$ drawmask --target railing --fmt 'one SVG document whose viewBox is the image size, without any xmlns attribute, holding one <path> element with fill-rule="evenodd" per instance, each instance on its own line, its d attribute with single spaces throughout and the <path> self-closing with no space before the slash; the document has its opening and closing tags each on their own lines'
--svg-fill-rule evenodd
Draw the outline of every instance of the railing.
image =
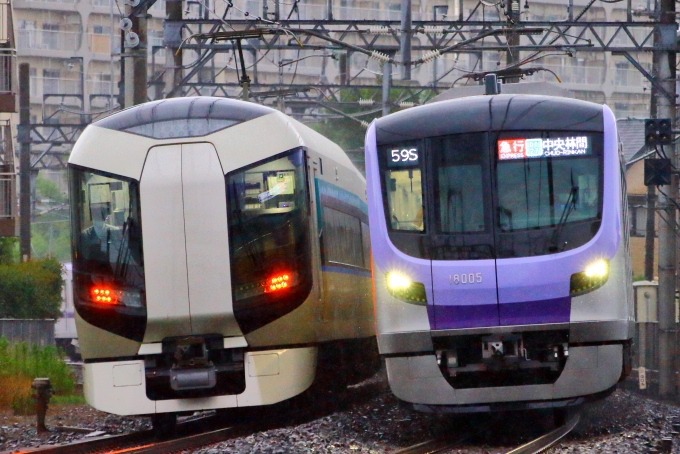
<svg viewBox="0 0 680 454">
<path fill-rule="evenodd" d="M 650 82 L 636 69 L 630 68 L 615 68 L 614 84 L 615 86 L 650 87 Z"/>
<path fill-rule="evenodd" d="M 601 85 L 604 81 L 605 69 L 601 67 L 589 66 L 581 66 L 575 65 L 571 66 L 551 65 L 536 65 L 552 70 L 560 79 L 564 83 L 591 85 Z M 547 71 L 540 71 L 531 76 L 529 80 L 533 82 L 538 82 L 542 81 L 551 82 L 556 82 L 555 76 Z"/>
<path fill-rule="evenodd" d="M 0 220 L 5 219 L 11 219 L 16 217 L 16 177 L 14 165 L 14 154 L 12 146 L 12 142 L 11 125 L 7 119 L 0 124 Z"/>
<path fill-rule="evenodd" d="M 34 77 L 36 76 L 30 78 L 30 96 L 32 97 L 41 96 L 45 94 L 65 94 L 80 95 L 80 79 L 69 79 L 49 77 Z"/>
<path fill-rule="evenodd" d="M 8 0 L 0 0 L 0 44 L 5 44 L 11 41 L 12 30 L 10 29 L 9 24 L 8 18 L 11 13 L 10 5 Z"/>
<path fill-rule="evenodd" d="M 332 12 L 334 20 L 390 20 L 397 21 L 401 19 L 401 12 L 397 9 L 387 9 L 348 7 L 333 5 Z M 238 0 L 233 2 L 239 9 L 246 11 L 252 16 L 262 16 L 264 11 L 263 7 L 266 3 L 269 20 L 273 18 L 275 4 L 274 0 Z M 299 18 L 306 20 L 323 20 L 328 19 L 328 8 L 326 2 L 317 3 L 298 3 Z M 291 12 L 292 2 L 280 2 L 280 19 L 286 19 Z M 423 13 L 412 11 L 412 20 L 432 19 L 432 12 Z M 239 11 L 233 8 L 230 12 L 230 17 L 234 19 L 242 19 L 246 17 Z M 291 19 L 298 19 L 298 13 L 291 14 Z"/>
<path fill-rule="evenodd" d="M 59 50 L 79 50 L 81 41 L 81 33 L 77 32 L 71 32 L 40 30 L 18 30 L 18 49 L 36 49 Z"/>
<path fill-rule="evenodd" d="M 53 3 L 68 4 L 72 5 L 78 3 L 79 0 L 22 0 L 22 1 L 34 3 Z"/>
<path fill-rule="evenodd" d="M 113 91 L 116 85 L 116 81 L 112 82 L 108 80 L 102 80 L 97 77 L 99 75 L 91 75 L 96 76 L 86 81 L 86 84 L 88 88 L 88 92 L 91 94 L 99 94 L 108 95 L 113 94 Z"/>
<path fill-rule="evenodd" d="M 154 13 L 165 14 L 165 0 L 157 0 L 148 11 Z M 112 0 L 90 0 L 90 5 L 97 7 L 103 7 L 110 8 Z M 118 16 L 118 7 L 114 4 L 114 15 Z M 32 1 L 41 1 L 39 0 L 29 0 Z M 79 1 L 77 0 L 70 0 L 70 1 Z M 65 1 L 69 1 L 69 0 L 64 0 Z"/>
<path fill-rule="evenodd" d="M 0 93 L 5 93 L 12 92 L 12 80 L 13 68 L 15 64 L 16 56 L 12 53 L 4 53 L 0 50 Z"/>
</svg>

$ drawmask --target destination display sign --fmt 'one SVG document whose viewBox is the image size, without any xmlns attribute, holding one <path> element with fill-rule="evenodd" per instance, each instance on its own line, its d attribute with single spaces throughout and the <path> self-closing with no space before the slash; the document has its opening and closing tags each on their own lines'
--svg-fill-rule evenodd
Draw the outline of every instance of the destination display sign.
<svg viewBox="0 0 680 454">
<path fill-rule="evenodd" d="M 419 161 L 419 151 L 417 147 L 412 147 L 394 147 L 386 150 L 387 158 L 387 164 L 388 168 L 401 167 L 414 167 L 418 165 Z"/>
<path fill-rule="evenodd" d="M 567 137 L 547 138 L 506 138 L 497 140 L 498 160 L 507 160 L 526 159 L 548 157 L 566 157 L 590 155 L 592 151 L 591 148 L 591 139 L 587 136 L 565 136 Z"/>
</svg>

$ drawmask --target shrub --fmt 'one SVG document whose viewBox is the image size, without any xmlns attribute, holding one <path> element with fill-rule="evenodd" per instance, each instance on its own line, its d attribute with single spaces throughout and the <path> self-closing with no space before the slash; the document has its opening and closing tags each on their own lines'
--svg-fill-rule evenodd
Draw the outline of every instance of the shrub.
<svg viewBox="0 0 680 454">
<path fill-rule="evenodd" d="M 61 294 L 63 283 L 61 276 L 61 266 L 55 259 L 43 259 L 11 264 L 0 264 L 0 318 L 56 318 L 60 317 Z"/>
</svg>

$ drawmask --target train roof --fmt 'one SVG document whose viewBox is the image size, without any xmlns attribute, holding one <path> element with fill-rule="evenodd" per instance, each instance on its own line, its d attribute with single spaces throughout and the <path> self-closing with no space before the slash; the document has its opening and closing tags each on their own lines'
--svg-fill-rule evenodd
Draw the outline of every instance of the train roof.
<svg viewBox="0 0 680 454">
<path fill-rule="evenodd" d="M 187 97 L 183 98 L 174 98 L 151 102 L 131 107 L 94 123 L 96 126 L 140 135 L 157 139 L 203 136 L 240 123 L 254 119 L 273 112 L 274 109 L 252 103 L 225 98 L 209 97 Z"/>
<path fill-rule="evenodd" d="M 552 130 L 603 131 L 603 105 L 561 97 L 529 95 L 502 95 L 475 96 L 438 102 L 405 110 L 376 120 L 376 134 L 378 143 L 390 143 L 413 139 L 469 132 L 481 132 L 491 130 Z"/>
</svg>

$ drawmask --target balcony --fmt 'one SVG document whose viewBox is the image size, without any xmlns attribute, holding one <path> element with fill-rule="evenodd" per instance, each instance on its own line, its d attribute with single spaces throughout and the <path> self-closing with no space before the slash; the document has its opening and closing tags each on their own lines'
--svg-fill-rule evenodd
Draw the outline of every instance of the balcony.
<svg viewBox="0 0 680 454">
<path fill-rule="evenodd" d="M 13 31 L 11 27 L 12 21 L 11 14 L 12 10 L 10 6 L 9 0 L 0 0 L 0 112 L 16 112 L 16 83 L 14 74 L 16 66 L 16 55 Z"/>
<path fill-rule="evenodd" d="M 18 50 L 25 50 L 31 49 L 48 50 L 75 51 L 80 48 L 81 40 L 81 32 L 72 32 L 45 30 L 18 30 Z"/>
<path fill-rule="evenodd" d="M 349 7 L 333 5 L 332 13 L 335 20 L 380 20 L 401 21 L 401 9 L 383 8 L 385 9 Z M 325 1 L 317 3 L 298 3 L 299 19 L 306 20 L 324 20 L 328 18 L 328 9 Z M 242 2 L 234 2 L 238 6 L 253 15 L 262 16 L 264 4 L 267 5 L 268 18 L 273 19 L 275 1 L 271 0 L 246 0 Z M 280 19 L 286 19 L 290 13 L 292 2 L 281 2 L 280 11 Z M 432 12 L 423 13 L 416 11 L 412 11 L 412 21 L 432 19 Z M 245 19 L 244 14 L 232 8 L 229 18 L 238 19 Z M 293 13 L 290 19 L 298 19 L 298 13 Z M 191 13 L 198 14 L 198 9 L 194 9 Z"/>
<path fill-rule="evenodd" d="M 0 121 L 0 237 L 11 237 L 16 236 L 17 207 L 16 186 L 16 175 L 14 163 L 14 154 L 12 146 L 12 141 L 11 126 L 8 120 Z"/>
</svg>

